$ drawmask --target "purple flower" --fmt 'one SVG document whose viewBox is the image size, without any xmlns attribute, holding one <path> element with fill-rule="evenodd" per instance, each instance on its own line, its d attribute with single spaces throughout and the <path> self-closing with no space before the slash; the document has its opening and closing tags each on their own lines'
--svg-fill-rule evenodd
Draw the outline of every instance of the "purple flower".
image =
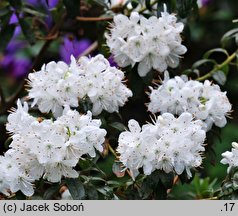
<svg viewBox="0 0 238 216">
<path fill-rule="evenodd" d="M 211 4 L 211 0 L 203 0 L 201 1 L 203 6 L 207 6 L 210 2 Z"/>
<path fill-rule="evenodd" d="M 115 66 L 113 67 L 118 67 L 117 63 L 114 61 L 114 58 L 112 54 L 108 59 L 109 62 L 112 67 Z"/>
<path fill-rule="evenodd" d="M 37 7 L 38 6 L 44 6 L 46 8 L 51 9 L 53 8 L 58 4 L 59 0 L 26 0 L 29 4 L 33 4 L 32 5 Z"/>
<path fill-rule="evenodd" d="M 43 7 L 45 9 L 47 16 L 45 19 L 45 21 L 48 27 L 51 27 L 53 23 L 53 19 L 50 13 L 50 10 L 55 7 L 56 7 L 59 1 L 60 0 L 26 0 L 26 2 L 27 2 L 35 7 Z"/>
<path fill-rule="evenodd" d="M 80 54 L 84 52 L 91 44 L 90 40 L 86 39 L 82 39 L 78 41 L 78 40 L 74 38 L 75 39 L 69 39 L 71 38 L 67 37 L 68 36 L 64 37 L 63 45 L 60 48 L 60 53 L 61 59 L 67 63 L 70 63 L 70 56 L 72 55 L 77 58 Z"/>
<path fill-rule="evenodd" d="M 0 63 L 0 67 L 9 74 L 16 78 L 20 78 L 25 76 L 24 75 L 28 72 L 29 72 L 31 65 L 31 61 L 28 59 L 24 58 L 20 58 L 14 55 L 5 55 L 1 61 Z"/>
</svg>

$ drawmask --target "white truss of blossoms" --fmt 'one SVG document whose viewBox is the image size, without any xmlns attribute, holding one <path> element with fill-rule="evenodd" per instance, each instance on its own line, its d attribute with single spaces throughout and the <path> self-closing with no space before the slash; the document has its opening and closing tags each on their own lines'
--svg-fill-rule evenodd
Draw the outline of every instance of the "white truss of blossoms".
<svg viewBox="0 0 238 216">
<path fill-rule="evenodd" d="M 226 92 L 221 92 L 219 85 L 212 84 L 208 79 L 203 83 L 193 80 L 188 80 L 188 77 L 184 75 L 180 77 L 179 76 L 169 79 L 168 71 L 164 73 L 165 77 L 164 80 L 158 88 L 154 89 L 151 86 L 150 102 L 148 105 L 148 110 L 153 113 L 161 112 L 162 113 L 168 112 L 170 113 L 179 115 L 184 112 L 188 112 L 192 114 L 197 119 L 204 120 L 204 129 L 207 131 L 211 129 L 213 123 L 218 127 L 223 127 L 227 124 L 226 116 L 231 110 L 231 105 L 226 95 Z"/>
<path fill-rule="evenodd" d="M 73 56 L 71 56 L 71 64 L 69 65 L 61 61 L 57 62 L 57 63 L 53 61 L 47 64 L 42 66 L 41 70 L 37 72 L 29 74 L 29 84 L 31 88 L 29 90 L 29 97 L 34 99 L 32 106 L 37 104 L 40 111 L 44 113 L 52 112 L 56 118 L 61 115 L 63 110 L 63 106 L 67 105 L 71 107 L 78 107 L 79 100 L 88 96 L 93 105 L 92 111 L 93 115 L 98 115 L 104 110 L 111 112 L 118 112 L 119 107 L 123 106 L 128 99 L 128 97 L 132 97 L 132 92 L 123 84 L 124 74 L 122 71 L 114 67 L 111 67 L 108 61 L 104 56 L 100 54 L 93 58 L 81 57 L 77 63 Z"/>
<path fill-rule="evenodd" d="M 232 152 L 228 151 L 227 151 L 223 153 L 222 154 L 223 159 L 221 161 L 222 164 L 227 164 L 229 165 L 228 169 L 228 173 L 229 171 L 232 167 L 238 167 L 238 143 L 236 142 L 232 142 L 232 147 L 233 147 L 231 151 Z"/>
<path fill-rule="evenodd" d="M 10 149 L 4 154 L 6 155 L 0 157 L 0 164 L 1 168 L 0 173 L 0 191 L 8 196 L 8 191 L 14 192 L 21 190 L 25 195 L 30 196 L 34 194 L 33 182 L 40 179 L 43 175 L 43 178 L 51 182 L 59 182 L 63 176 L 70 178 L 78 178 L 78 172 L 74 169 L 82 155 L 88 154 L 92 157 L 96 156 L 95 148 L 96 149 L 101 152 L 103 151 L 103 145 L 105 138 L 106 130 L 100 128 L 101 122 L 102 121 L 93 119 L 90 111 L 85 115 L 81 115 L 76 111 L 70 110 L 68 106 L 63 110 L 63 115 L 56 120 L 47 120 L 39 121 L 28 113 L 28 106 L 26 102 L 22 105 L 19 99 L 17 103 L 18 107 L 14 112 L 9 115 L 6 127 L 8 131 L 12 134 L 12 141 L 10 145 Z"/>
<path fill-rule="evenodd" d="M 117 151 L 120 155 L 119 160 L 123 163 L 125 167 L 129 169 L 134 179 L 139 173 L 138 169 L 143 167 L 144 175 L 150 175 L 155 169 L 163 170 L 167 173 L 175 171 L 179 176 L 185 170 L 190 178 L 191 176 L 190 168 L 201 166 L 202 160 L 201 153 L 206 150 L 203 145 L 205 138 L 205 132 L 202 128 L 202 121 L 198 120 L 193 120 L 191 113 L 183 113 L 176 119 L 171 113 L 165 113 L 158 117 L 154 124 L 146 124 L 140 127 L 137 121 L 131 119 L 128 124 L 129 131 L 122 132 L 119 137 L 119 143 Z"/>
<path fill-rule="evenodd" d="M 121 67 L 125 67 L 129 65 L 134 66 L 138 61 L 138 72 L 141 77 L 145 76 L 152 68 L 161 72 L 165 71 L 168 66 L 173 68 L 178 67 L 180 55 L 184 54 L 187 50 L 186 47 L 181 44 L 182 40 L 180 34 L 184 27 L 183 23 L 179 22 L 174 14 L 169 14 L 166 10 L 166 5 L 165 7 L 165 11 L 161 13 L 161 17 L 152 16 L 148 19 L 140 15 L 136 12 L 132 12 L 129 18 L 126 16 L 121 14 L 114 16 L 114 22 L 111 29 L 110 34 L 106 34 L 107 44 L 117 64 Z"/>
</svg>

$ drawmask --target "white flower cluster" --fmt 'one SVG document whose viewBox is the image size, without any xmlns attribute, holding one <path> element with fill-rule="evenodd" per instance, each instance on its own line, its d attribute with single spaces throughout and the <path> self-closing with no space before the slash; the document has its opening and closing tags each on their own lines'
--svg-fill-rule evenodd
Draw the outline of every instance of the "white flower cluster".
<svg viewBox="0 0 238 216">
<path fill-rule="evenodd" d="M 232 147 L 233 147 L 231 151 L 232 152 L 228 151 L 227 151 L 223 153 L 222 154 L 223 159 L 221 161 L 222 164 L 227 164 L 229 165 L 228 170 L 229 173 L 229 169 L 233 167 L 238 167 L 238 143 L 234 142 L 232 142 Z"/>
<path fill-rule="evenodd" d="M 145 76 L 152 68 L 162 72 L 166 70 L 168 66 L 174 68 L 178 66 L 180 56 L 186 52 L 186 47 L 181 44 L 182 40 L 180 34 L 184 27 L 183 23 L 177 21 L 176 16 L 168 13 L 165 8 L 165 11 L 161 13 L 161 17 L 152 16 L 148 19 L 143 16 L 141 16 L 136 12 L 132 12 L 129 19 L 127 16 L 120 14 L 115 16 L 110 33 L 106 35 L 107 40 L 107 44 L 111 51 L 117 64 L 121 67 L 125 67 L 129 65 L 133 66 L 139 61 L 138 72 L 141 77 Z"/>
<path fill-rule="evenodd" d="M 201 166 L 202 160 L 201 154 L 205 149 L 203 145 L 205 138 L 205 132 L 202 128 L 202 121 L 198 120 L 193 120 L 191 113 L 184 113 L 177 118 L 175 118 L 171 113 L 165 113 L 159 116 L 154 124 L 144 124 L 141 129 L 138 122 L 134 120 L 130 120 L 128 124 L 129 130 L 121 133 L 119 137 L 119 144 L 116 152 L 121 153 L 119 158 L 126 168 L 129 168 L 133 178 L 137 176 L 139 172 L 138 169 L 143 167 L 144 174 L 149 175 L 156 169 L 164 170 L 167 173 L 175 171 L 179 176 L 185 170 L 190 178 L 191 176 L 190 168 Z"/>
<path fill-rule="evenodd" d="M 29 90 L 29 97 L 34 99 L 32 106 L 37 104 L 40 111 L 44 113 L 48 113 L 51 110 L 56 118 L 61 115 L 63 110 L 63 106 L 67 105 L 71 107 L 78 107 L 78 100 L 89 97 L 93 105 L 92 112 L 94 115 L 98 115 L 104 110 L 110 112 L 117 112 L 120 106 L 124 105 L 128 98 L 132 96 L 132 92 L 123 84 L 124 73 L 114 67 L 110 67 L 108 60 L 102 55 L 98 55 L 92 58 L 82 57 L 77 64 L 77 62 L 72 56 L 70 66 L 63 62 L 51 62 L 43 66 L 40 71 L 29 74 L 29 83 L 31 88 Z"/>
<path fill-rule="evenodd" d="M 207 131 L 211 129 L 213 123 L 219 127 L 223 127 L 227 124 L 226 116 L 231 110 L 231 105 L 226 95 L 226 92 L 221 92 L 220 87 L 214 84 L 207 80 L 203 83 L 196 81 L 192 80 L 188 80 L 187 76 L 176 76 L 175 78 L 169 79 L 167 71 L 165 74 L 165 78 L 162 84 L 156 89 L 151 88 L 150 101 L 148 105 L 148 110 L 153 113 L 161 112 L 162 113 L 168 112 L 170 113 L 179 115 L 184 112 L 189 112 L 197 119 L 204 120 L 204 127 Z"/>
<path fill-rule="evenodd" d="M 18 108 L 8 116 L 7 130 L 12 134 L 12 141 L 10 145 L 10 149 L 0 159 L 0 164 L 1 168 L 0 173 L 0 191 L 5 194 L 8 194 L 8 190 L 15 192 L 21 190 L 25 195 L 30 196 L 34 193 L 32 182 L 39 179 L 43 176 L 43 178 L 51 182 L 58 182 L 61 180 L 62 176 L 72 178 L 78 177 L 78 173 L 73 169 L 77 164 L 82 155 L 88 154 L 94 158 L 96 154 L 95 149 L 101 152 L 103 151 L 103 143 L 105 138 L 106 132 L 104 129 L 99 128 L 101 123 L 100 120 L 93 120 L 90 111 L 85 115 L 80 115 L 77 111 L 73 111 L 68 108 L 65 108 L 61 117 L 54 121 L 50 120 L 39 120 L 28 113 L 28 106 L 25 102 L 23 108 L 20 101 L 17 102 Z"/>
</svg>

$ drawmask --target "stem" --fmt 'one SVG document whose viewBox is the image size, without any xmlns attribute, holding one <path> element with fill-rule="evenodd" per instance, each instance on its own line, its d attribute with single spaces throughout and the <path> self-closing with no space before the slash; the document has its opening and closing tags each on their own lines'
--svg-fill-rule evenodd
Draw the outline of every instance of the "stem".
<svg viewBox="0 0 238 216">
<path fill-rule="evenodd" d="M 177 184 L 177 183 L 179 180 L 179 176 L 177 174 L 174 178 L 173 183 L 173 185 Z M 167 190 L 167 194 L 171 192 L 172 188 L 171 188 Z"/>
<path fill-rule="evenodd" d="M 113 20 L 113 17 L 76 17 L 76 20 L 86 22 L 92 22 L 105 21 L 109 21 Z"/>
<path fill-rule="evenodd" d="M 115 151 L 108 142 L 108 146 L 111 153 L 117 158 L 118 158 L 118 157 Z"/>
<path fill-rule="evenodd" d="M 80 54 L 77 58 L 79 60 L 80 57 L 88 55 L 98 48 L 98 42 L 96 41 L 88 47 L 84 52 Z"/>
<path fill-rule="evenodd" d="M 230 63 L 236 56 L 238 52 L 238 50 L 236 50 L 233 54 L 228 57 L 225 61 L 220 64 L 216 65 L 212 70 L 203 76 L 196 79 L 196 80 L 201 81 L 205 80 L 205 79 L 209 78 L 216 72 L 222 68 L 226 65 Z"/>
</svg>

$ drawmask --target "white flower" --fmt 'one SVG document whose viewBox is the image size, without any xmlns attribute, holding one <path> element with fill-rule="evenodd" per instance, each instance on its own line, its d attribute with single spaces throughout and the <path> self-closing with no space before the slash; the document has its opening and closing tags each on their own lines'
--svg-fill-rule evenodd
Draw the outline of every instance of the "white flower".
<svg viewBox="0 0 238 216">
<path fill-rule="evenodd" d="M 67 105 L 63 111 L 63 115 L 56 120 L 45 120 L 38 122 L 37 118 L 32 117 L 28 112 L 27 105 L 25 102 L 24 108 L 19 100 L 18 102 L 18 108 L 8 116 L 8 120 L 7 127 L 12 134 L 12 141 L 10 145 L 10 149 L 4 154 L 6 155 L 0 157 L 0 163 L 1 167 L 0 176 L 0 191 L 5 194 L 9 195 L 8 191 L 16 192 L 20 189 L 25 195 L 29 196 L 33 195 L 34 192 L 32 183 L 42 177 L 52 182 L 59 182 L 63 177 L 72 178 L 78 178 L 78 172 L 74 168 L 83 155 L 87 154 L 94 158 L 96 155 L 95 149 L 101 152 L 103 151 L 103 145 L 106 134 L 106 130 L 100 128 L 101 121 L 99 120 L 92 119 L 92 114 L 89 110 L 86 115 L 81 115 L 76 111 L 69 110 L 71 109 Z"/>
<path fill-rule="evenodd" d="M 232 147 L 231 152 L 229 151 L 227 151 L 223 153 L 222 154 L 223 159 L 220 162 L 223 164 L 227 164 L 229 165 L 228 169 L 228 173 L 229 171 L 232 167 L 238 167 L 238 143 L 234 142 L 232 142 Z"/>
<path fill-rule="evenodd" d="M 196 119 L 201 119 L 204 123 L 204 129 L 210 130 L 213 124 L 219 127 L 224 127 L 227 123 L 226 119 L 226 115 L 231 111 L 231 105 L 226 95 L 226 92 L 221 92 L 220 87 L 214 84 L 207 80 L 203 83 L 196 81 L 192 80 L 188 80 L 187 76 L 177 76 L 171 79 L 169 79 L 167 71 L 165 74 L 165 78 L 162 84 L 155 89 L 151 88 L 150 101 L 148 105 L 148 110 L 153 113 L 162 112 L 160 113 L 168 112 L 179 115 L 184 112 L 188 112 L 192 114 Z"/>
<path fill-rule="evenodd" d="M 145 175 L 150 175 L 154 170 L 158 169 L 163 170 L 167 173 L 175 171 L 179 176 L 185 170 L 190 178 L 191 176 L 190 168 L 201 166 L 202 160 L 201 154 L 205 149 L 203 145 L 205 138 L 205 132 L 202 128 L 202 122 L 199 120 L 193 120 L 191 113 L 183 113 L 176 119 L 171 113 L 165 113 L 159 116 L 154 124 L 149 124 L 143 125 L 141 129 L 139 125 L 135 120 L 130 120 L 128 124 L 129 130 L 121 133 L 118 140 L 119 144 L 117 150 L 120 155 L 120 160 L 126 168 L 129 168 L 134 179 L 139 173 L 138 169 L 142 167 Z"/>
<path fill-rule="evenodd" d="M 75 107 L 79 107 L 79 100 L 83 100 L 87 97 L 89 98 L 93 105 L 92 111 L 94 115 L 98 115 L 104 110 L 111 112 L 118 112 L 119 107 L 123 106 L 128 99 L 128 98 L 132 96 L 132 92 L 123 84 L 124 73 L 114 67 L 111 67 L 107 59 L 105 59 L 102 55 L 98 55 L 90 59 L 86 57 L 80 58 L 78 64 L 72 56 L 70 65 L 68 65 L 63 62 L 51 62 L 46 65 L 44 65 L 40 71 L 29 74 L 29 83 L 31 88 L 29 90 L 29 97 L 34 99 L 32 106 L 37 104 L 40 111 L 46 113 L 52 111 L 55 117 L 61 116 L 63 111 L 63 106 Z"/>
<path fill-rule="evenodd" d="M 121 68 L 130 65 L 134 66 L 138 61 L 138 72 L 141 77 L 145 76 L 152 68 L 162 72 L 166 70 L 168 66 L 173 68 L 178 67 L 180 55 L 183 55 L 187 50 L 185 46 L 181 45 L 182 40 L 180 34 L 183 29 L 183 23 L 177 23 L 177 17 L 173 14 L 169 14 L 166 10 L 166 5 L 165 7 L 165 11 L 161 13 L 161 17 L 152 16 L 147 19 L 136 12 L 132 12 L 129 18 L 121 14 L 114 16 L 114 22 L 111 29 L 110 34 L 106 34 L 107 44 L 117 63 Z"/>
</svg>

